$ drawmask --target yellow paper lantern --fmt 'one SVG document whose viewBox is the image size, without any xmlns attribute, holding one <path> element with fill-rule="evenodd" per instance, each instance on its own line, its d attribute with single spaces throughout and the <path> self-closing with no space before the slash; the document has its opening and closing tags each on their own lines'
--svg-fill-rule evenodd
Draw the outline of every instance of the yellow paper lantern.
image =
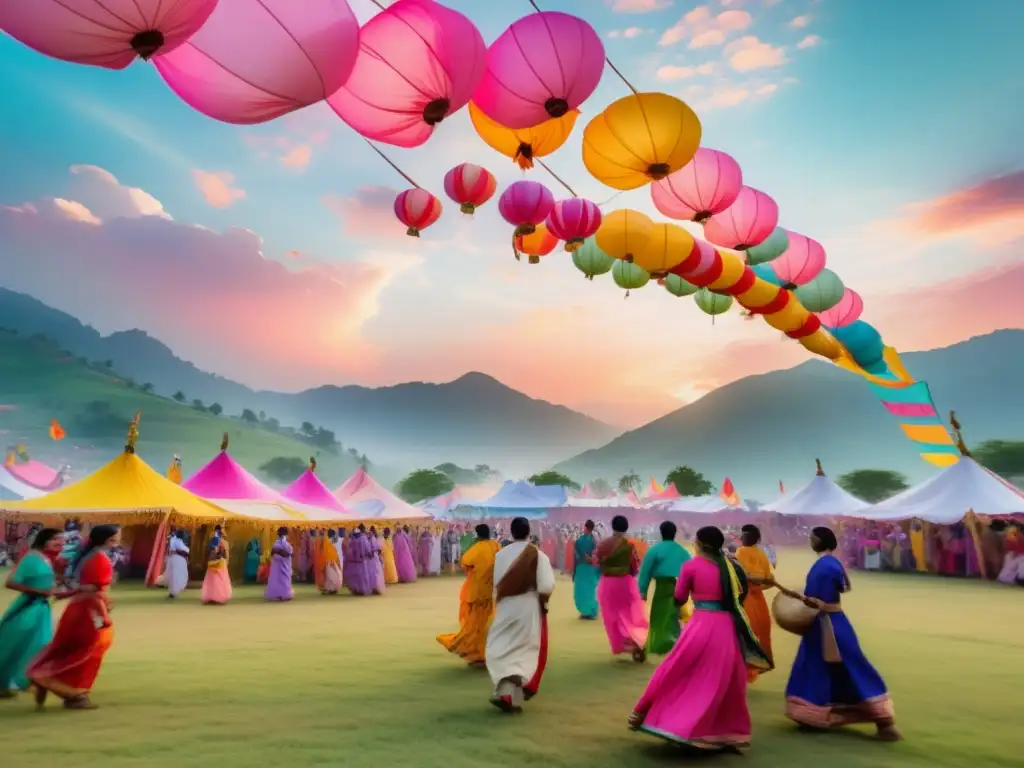
<svg viewBox="0 0 1024 768">
<path fill-rule="evenodd" d="M 647 247 L 634 255 L 633 261 L 655 277 L 663 277 L 674 267 L 683 262 L 692 252 L 695 245 L 693 236 L 680 226 L 669 223 L 654 223 L 651 228 L 651 234 Z"/>
<path fill-rule="evenodd" d="M 586 126 L 583 138 L 583 162 L 594 178 L 611 188 L 624 191 L 639 188 L 651 182 L 662 179 L 685 166 L 693 157 L 700 144 L 701 126 L 698 118 L 691 108 L 680 99 L 661 93 L 642 93 L 629 96 L 612 103 Z"/>
<path fill-rule="evenodd" d="M 614 211 L 603 217 L 601 225 L 595 236 L 597 246 L 608 255 L 614 258 L 630 262 L 641 260 L 649 246 L 655 225 L 651 219 L 642 213 L 634 210 L 625 209 Z"/>
<path fill-rule="evenodd" d="M 722 261 L 722 271 L 718 278 L 706 286 L 712 291 L 728 289 L 735 285 L 743 275 L 746 266 L 742 258 L 735 252 L 724 249 L 716 249 Z"/>
<path fill-rule="evenodd" d="M 533 168 L 533 159 L 550 155 L 564 145 L 572 131 L 580 112 L 576 110 L 571 110 L 561 117 L 552 119 L 533 127 L 524 129 L 510 129 L 496 122 L 483 113 L 474 103 L 470 102 L 468 106 L 471 121 L 481 139 L 493 149 L 517 162 L 522 170 Z"/>
</svg>

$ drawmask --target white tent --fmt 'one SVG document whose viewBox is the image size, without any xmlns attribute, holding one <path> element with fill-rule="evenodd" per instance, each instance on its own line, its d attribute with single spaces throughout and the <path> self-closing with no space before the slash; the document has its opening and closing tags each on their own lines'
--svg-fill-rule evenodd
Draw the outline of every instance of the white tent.
<svg viewBox="0 0 1024 768">
<path fill-rule="evenodd" d="M 861 516 L 870 505 L 847 492 L 819 470 L 818 474 L 808 483 L 790 494 L 785 494 L 774 502 L 762 507 L 761 511 L 772 512 L 787 516 Z"/>
<path fill-rule="evenodd" d="M 943 470 L 928 480 L 884 501 L 863 510 L 858 516 L 871 520 L 887 520 L 892 521 L 916 518 L 938 524 L 952 524 L 960 521 L 971 511 L 979 515 L 1006 516 L 1024 513 L 1024 493 L 965 455 L 955 464 Z"/>
<path fill-rule="evenodd" d="M 21 481 L 11 473 L 7 472 L 5 468 L 0 467 L 0 499 L 9 500 L 27 500 L 42 497 L 47 492 L 33 487 Z"/>
<path fill-rule="evenodd" d="M 729 510 L 742 510 L 742 507 L 733 507 L 727 504 L 719 495 L 709 494 L 704 496 L 688 497 L 683 497 L 666 504 L 657 507 L 667 512 L 684 513 L 704 513 L 709 514 Z"/>
</svg>

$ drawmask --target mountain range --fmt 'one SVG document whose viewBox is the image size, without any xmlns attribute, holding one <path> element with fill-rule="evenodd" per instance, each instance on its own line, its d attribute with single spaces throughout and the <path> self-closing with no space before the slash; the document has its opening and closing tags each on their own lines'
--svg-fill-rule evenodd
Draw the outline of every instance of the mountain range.
<svg viewBox="0 0 1024 768">
<path fill-rule="evenodd" d="M 676 465 L 687 464 L 697 469 L 718 485 L 728 476 L 740 492 L 774 499 L 780 479 L 787 488 L 803 484 L 814 474 L 814 458 L 820 458 L 827 473 L 834 477 L 857 468 L 892 469 L 903 473 L 912 481 L 922 480 L 933 472 L 863 380 L 833 365 L 814 360 L 789 369 L 748 377 L 717 389 L 697 401 L 555 467 L 573 478 L 618 477 L 632 471 L 661 478 Z M 969 445 L 989 439 L 1024 439 L 1024 330 L 1001 330 L 941 349 L 901 355 L 912 376 L 928 382 L 936 404 L 944 416 L 955 409 Z"/>
<path fill-rule="evenodd" d="M 644 426 L 626 433 L 569 409 L 529 397 L 484 374 L 473 372 L 445 384 L 415 382 L 388 387 L 324 386 L 294 394 L 254 390 L 183 361 L 159 341 L 136 329 L 104 336 L 81 322 L 28 296 L 0 289 L 0 328 L 48 336 L 75 355 L 100 363 L 169 397 L 180 390 L 188 399 L 221 404 L 229 415 L 249 408 L 297 428 L 304 421 L 333 430 L 344 446 L 355 446 L 379 465 L 386 464 L 397 473 L 450 461 L 463 466 L 487 464 L 513 477 L 553 466 L 581 483 L 599 476 L 611 480 L 632 471 L 661 480 L 672 467 L 688 463 L 717 483 L 729 476 L 741 493 L 770 499 L 782 480 L 788 488 L 808 481 L 818 457 L 832 477 L 857 468 L 892 468 L 917 481 L 932 472 L 863 380 L 827 363 L 813 360 L 790 369 L 741 379 Z M 1024 438 L 1024 399 L 1018 391 L 1024 378 L 1024 330 L 1002 330 L 941 349 L 903 355 L 911 374 L 929 383 L 940 411 L 956 410 L 970 443 L 997 438 Z"/>
<path fill-rule="evenodd" d="M 187 400 L 221 404 L 226 414 L 239 414 L 246 408 L 298 428 L 304 421 L 333 431 L 345 446 L 354 446 L 380 464 L 411 469 L 448 462 L 464 465 L 488 464 L 510 474 L 527 474 L 611 440 L 620 430 L 564 407 L 529 397 L 482 373 L 470 373 L 444 384 L 413 382 L 389 387 L 323 386 L 294 394 L 254 390 L 223 377 L 208 373 L 177 357 L 165 344 L 136 329 L 105 336 L 68 314 L 48 306 L 29 296 L 0 288 L 0 326 L 25 335 L 44 334 L 75 355 L 102 364 L 108 360 L 110 369 L 141 384 L 150 383 L 156 393 L 169 397 L 181 391 Z"/>
</svg>

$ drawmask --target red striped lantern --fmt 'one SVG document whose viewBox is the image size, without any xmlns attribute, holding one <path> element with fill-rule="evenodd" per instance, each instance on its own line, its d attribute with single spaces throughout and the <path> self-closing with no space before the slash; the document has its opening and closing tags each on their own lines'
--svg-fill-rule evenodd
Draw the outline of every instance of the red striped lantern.
<svg viewBox="0 0 1024 768">
<path fill-rule="evenodd" d="M 555 203 L 546 220 L 547 229 L 560 240 L 565 240 L 565 251 L 573 252 L 587 239 L 596 233 L 602 222 L 602 215 L 598 206 L 589 200 L 573 198 Z"/>
<path fill-rule="evenodd" d="M 460 205 L 461 212 L 468 215 L 472 215 L 476 208 L 484 204 L 492 197 L 496 190 L 496 179 L 490 172 L 480 166 L 469 163 L 461 163 L 447 172 L 444 181 L 445 191 L 449 198 Z"/>
<path fill-rule="evenodd" d="M 396 216 L 407 228 L 407 235 L 414 237 L 419 237 L 421 231 L 433 224 L 440 217 L 442 210 L 442 204 L 435 196 L 420 188 L 414 188 L 401 192 L 396 198 L 394 204 L 394 211 Z"/>
</svg>

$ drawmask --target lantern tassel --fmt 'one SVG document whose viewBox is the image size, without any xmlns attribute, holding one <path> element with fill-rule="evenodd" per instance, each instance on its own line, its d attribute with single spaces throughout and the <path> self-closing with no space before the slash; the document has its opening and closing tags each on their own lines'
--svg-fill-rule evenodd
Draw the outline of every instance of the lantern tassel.
<svg viewBox="0 0 1024 768">
<path fill-rule="evenodd" d="M 516 236 L 514 232 L 511 242 L 514 256 L 517 261 L 521 261 L 521 256 L 516 244 Z"/>
<path fill-rule="evenodd" d="M 414 227 L 408 227 L 406 234 L 409 236 L 419 238 L 420 234 L 418 228 Z"/>
</svg>

